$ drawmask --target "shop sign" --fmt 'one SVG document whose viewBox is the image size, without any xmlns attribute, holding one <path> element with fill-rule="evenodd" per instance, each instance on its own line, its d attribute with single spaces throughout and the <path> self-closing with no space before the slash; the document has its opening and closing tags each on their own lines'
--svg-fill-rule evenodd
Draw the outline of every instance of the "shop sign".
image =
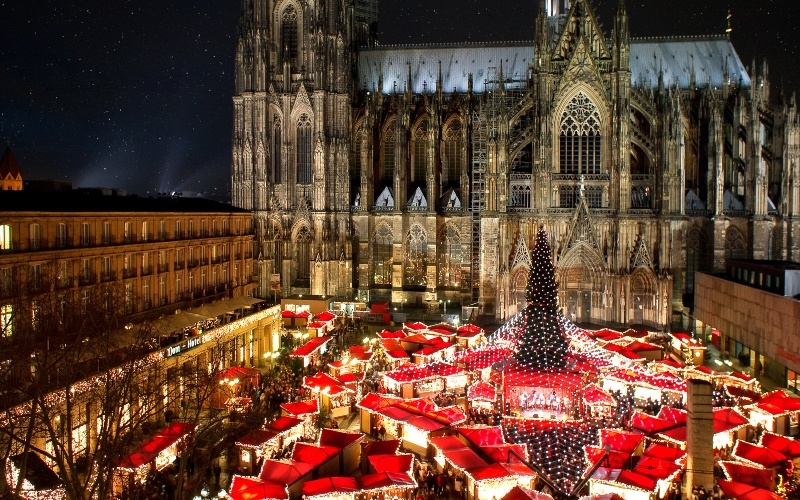
<svg viewBox="0 0 800 500">
<path fill-rule="evenodd" d="M 190 350 L 202 344 L 203 342 L 203 336 L 198 336 L 186 339 L 180 343 L 172 346 L 170 346 L 166 349 L 165 356 L 168 357 L 174 356 L 179 354 L 182 352 Z"/>
</svg>

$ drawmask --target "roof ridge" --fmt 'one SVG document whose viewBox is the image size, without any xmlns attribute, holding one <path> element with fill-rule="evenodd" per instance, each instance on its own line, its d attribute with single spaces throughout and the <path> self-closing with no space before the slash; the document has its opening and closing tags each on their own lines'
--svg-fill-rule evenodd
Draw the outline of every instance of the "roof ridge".
<svg viewBox="0 0 800 500">
<path fill-rule="evenodd" d="M 671 41 L 694 40 L 729 40 L 725 34 L 698 34 L 696 35 L 669 35 L 655 36 L 631 37 L 631 42 L 640 41 Z"/>
<path fill-rule="evenodd" d="M 501 40 L 499 41 L 484 41 L 440 42 L 418 43 L 382 44 L 377 44 L 373 46 L 363 46 L 358 50 L 365 51 L 387 49 L 410 48 L 457 48 L 461 47 L 466 48 L 478 46 L 489 47 L 522 46 L 534 45 L 534 40 Z"/>
</svg>

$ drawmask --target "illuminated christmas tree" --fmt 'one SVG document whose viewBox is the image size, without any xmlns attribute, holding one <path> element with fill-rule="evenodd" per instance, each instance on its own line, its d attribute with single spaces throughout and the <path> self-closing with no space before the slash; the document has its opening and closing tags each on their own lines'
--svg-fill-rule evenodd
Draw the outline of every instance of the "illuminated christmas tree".
<svg viewBox="0 0 800 500">
<path fill-rule="evenodd" d="M 532 254 L 532 264 L 526 290 L 527 306 L 523 315 L 523 330 L 518 343 L 517 361 L 521 364 L 533 368 L 547 369 L 566 366 L 565 358 L 567 346 L 560 324 L 557 309 L 557 288 L 547 233 L 542 226 L 537 233 L 535 245 Z"/>
</svg>

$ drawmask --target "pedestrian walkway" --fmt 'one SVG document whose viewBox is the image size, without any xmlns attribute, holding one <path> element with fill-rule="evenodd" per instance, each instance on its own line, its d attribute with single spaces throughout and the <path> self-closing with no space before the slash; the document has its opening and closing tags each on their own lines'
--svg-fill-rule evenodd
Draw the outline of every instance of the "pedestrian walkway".
<svg viewBox="0 0 800 500">
<path fill-rule="evenodd" d="M 764 393 L 771 392 L 777 390 L 786 390 L 782 383 L 757 372 L 754 368 L 743 366 L 736 357 L 723 354 L 717 347 L 712 344 L 707 344 L 707 349 L 704 361 L 704 365 L 710 368 L 718 371 L 741 372 L 758 380 Z M 718 360 L 722 364 L 717 364 Z M 730 365 L 726 364 L 730 361 Z"/>
</svg>

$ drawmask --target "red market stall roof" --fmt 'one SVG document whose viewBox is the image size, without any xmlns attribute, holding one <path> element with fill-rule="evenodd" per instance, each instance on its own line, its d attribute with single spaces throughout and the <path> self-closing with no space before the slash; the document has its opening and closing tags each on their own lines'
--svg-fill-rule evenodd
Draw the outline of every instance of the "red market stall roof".
<svg viewBox="0 0 800 500">
<path fill-rule="evenodd" d="M 467 399 L 471 401 L 487 401 L 492 402 L 497 399 L 496 389 L 493 385 L 487 382 L 477 382 L 467 388 Z"/>
<path fill-rule="evenodd" d="M 661 347 L 657 345 L 650 343 L 636 340 L 625 346 L 628 349 L 635 352 L 660 351 Z"/>
<path fill-rule="evenodd" d="M 196 427 L 194 424 L 179 422 L 172 422 L 169 426 L 154 436 L 148 441 L 140 446 L 137 450 L 123 457 L 118 467 L 134 470 L 153 461 L 160 453 L 168 448 L 194 431 Z"/>
<path fill-rule="evenodd" d="M 635 352 L 625 347 L 621 346 L 617 344 L 612 344 L 610 343 L 605 346 L 606 350 L 613 352 L 632 360 L 643 360 L 644 358 Z"/>
<path fill-rule="evenodd" d="M 392 371 L 385 373 L 384 376 L 397 382 L 413 382 L 428 379 L 434 377 L 434 374 L 427 368 L 422 365 L 417 365 L 408 363 L 398 367 L 398 368 Z"/>
<path fill-rule="evenodd" d="M 501 479 L 514 475 L 519 475 L 534 476 L 537 474 L 522 464 L 508 464 L 494 463 L 472 469 L 467 472 L 476 482 Z"/>
<path fill-rule="evenodd" d="M 344 449 L 357 442 L 363 440 L 364 436 L 361 432 L 352 432 L 323 428 L 319 440 L 319 444 L 322 446 L 332 446 L 340 449 Z"/>
<path fill-rule="evenodd" d="M 513 457 L 512 452 L 526 460 L 529 458 L 528 455 L 527 445 L 523 443 L 524 444 L 506 444 L 494 446 L 488 446 L 482 449 L 488 458 L 495 462 L 507 462 L 511 461 Z"/>
<path fill-rule="evenodd" d="M 315 466 L 303 462 L 291 460 L 265 460 L 258 478 L 260 479 L 287 486 L 293 484 L 314 470 Z"/>
<path fill-rule="evenodd" d="M 261 480 L 257 478 L 234 475 L 232 481 L 228 497 L 232 500 L 287 500 L 289 496 L 285 485 L 275 483 Z"/>
<path fill-rule="evenodd" d="M 634 468 L 633 472 L 659 480 L 668 478 L 680 470 L 680 466 L 674 462 L 657 458 L 650 456 L 642 456 Z"/>
<path fill-rule="evenodd" d="M 641 431 L 649 435 L 656 433 L 660 433 L 673 428 L 679 425 L 669 420 L 658 418 L 642 412 L 635 411 L 631 417 L 630 425 L 632 429 Z"/>
<path fill-rule="evenodd" d="M 365 409 L 374 411 L 380 408 L 391 406 L 398 402 L 403 401 L 401 398 L 384 396 L 373 393 L 368 393 L 358 404 L 358 406 Z"/>
<path fill-rule="evenodd" d="M 368 460 L 376 472 L 407 472 L 411 471 L 414 458 L 413 454 L 393 454 L 391 455 L 372 455 L 368 456 Z"/>
<path fill-rule="evenodd" d="M 327 323 L 326 322 L 318 321 L 313 321 L 315 322 L 308 323 L 307 328 L 312 329 L 319 329 L 325 327 Z"/>
<path fill-rule="evenodd" d="M 592 334 L 596 339 L 607 342 L 620 339 L 624 337 L 621 333 L 608 330 L 600 330 Z"/>
<path fill-rule="evenodd" d="M 472 444 L 479 448 L 490 446 L 494 446 L 506 444 L 502 431 L 502 428 L 498 426 L 471 426 L 469 427 L 461 427 L 457 428 L 458 432 L 466 438 Z"/>
<path fill-rule="evenodd" d="M 356 493 L 360 488 L 358 482 L 354 477 L 344 477 L 336 476 L 307 481 L 302 486 L 302 493 L 304 497 L 324 496 L 334 495 L 338 493 Z"/>
<path fill-rule="evenodd" d="M 643 338 L 649 335 L 651 333 L 645 330 L 639 330 L 629 329 L 621 333 L 623 333 L 626 336 L 634 338 Z"/>
<path fill-rule="evenodd" d="M 617 402 L 611 395 L 604 391 L 598 386 L 595 384 L 589 384 L 583 392 L 583 400 L 587 405 L 594 406 L 617 406 Z"/>
<path fill-rule="evenodd" d="M 761 445 L 781 453 L 791 458 L 800 457 L 800 444 L 797 440 L 780 435 L 769 432 L 764 432 L 761 439 Z"/>
<path fill-rule="evenodd" d="M 458 330 L 454 326 L 444 323 L 439 324 L 435 325 L 428 328 L 428 332 L 433 334 L 445 336 L 452 336 L 456 334 Z"/>
<path fill-rule="evenodd" d="M 257 381 L 260 374 L 260 370 L 256 368 L 243 367 L 239 366 L 231 366 L 221 371 L 216 377 L 217 380 L 237 380 L 254 379 Z"/>
<path fill-rule="evenodd" d="M 768 490 L 738 482 L 719 479 L 716 481 L 727 498 L 735 498 L 738 500 L 781 500 L 781 496 Z"/>
<path fill-rule="evenodd" d="M 664 405 L 660 410 L 657 416 L 661 419 L 670 421 L 681 425 L 686 424 L 687 420 L 687 412 L 683 410 L 670 407 Z"/>
<path fill-rule="evenodd" d="M 743 416 L 736 408 L 722 408 L 713 411 L 714 431 L 716 433 L 733 430 L 749 423 L 748 419 Z"/>
<path fill-rule="evenodd" d="M 293 428 L 302 424 L 304 420 L 298 418 L 286 416 L 281 416 L 266 425 L 266 429 L 278 432 L 282 432 L 287 431 Z"/>
<path fill-rule="evenodd" d="M 288 413 L 297 417 L 300 417 L 318 413 L 318 399 L 311 399 L 290 403 L 284 403 L 279 406 Z"/>
<path fill-rule="evenodd" d="M 616 482 L 635 487 L 648 491 L 654 491 L 657 485 L 656 479 L 628 470 L 622 470 L 616 480 Z"/>
<path fill-rule="evenodd" d="M 775 450 L 762 446 L 753 444 L 742 440 L 738 440 L 735 445 L 732 451 L 732 456 L 746 462 L 760 465 L 767 468 L 779 466 L 788 460 L 787 456 Z"/>
<path fill-rule="evenodd" d="M 312 390 L 324 392 L 330 395 L 336 395 L 345 391 L 349 391 L 351 390 L 342 385 L 340 381 L 322 372 L 318 372 L 312 377 L 303 377 L 303 386 Z"/>
<path fill-rule="evenodd" d="M 674 368 L 678 369 L 682 369 L 686 366 L 677 361 L 670 359 L 659 359 L 654 362 L 661 365 L 665 365 Z"/>
<path fill-rule="evenodd" d="M 520 486 L 515 486 L 500 500 L 553 500 L 553 497 L 545 493 L 540 492 L 519 487 Z"/>
<path fill-rule="evenodd" d="M 461 326 L 457 329 L 457 333 L 458 337 L 465 338 L 470 338 L 474 337 L 483 333 L 483 329 L 473 324 L 466 324 Z"/>
<path fill-rule="evenodd" d="M 589 465 L 593 465 L 603 458 L 605 452 L 608 451 L 608 456 L 606 460 L 604 460 L 603 465 L 612 469 L 621 469 L 625 467 L 632 454 L 626 451 L 612 450 L 605 450 L 596 446 L 588 445 L 585 448 L 586 459 Z"/>
<path fill-rule="evenodd" d="M 316 337 L 310 340 L 290 353 L 290 357 L 306 357 L 312 355 L 333 338 L 329 336 L 325 336 L 323 337 Z"/>
<path fill-rule="evenodd" d="M 322 322 L 328 322 L 336 318 L 336 315 L 332 313 L 329 311 L 323 311 L 323 312 L 315 316 L 315 319 Z"/>
<path fill-rule="evenodd" d="M 424 366 L 433 374 L 437 376 L 446 377 L 462 373 L 465 371 L 464 368 L 456 366 L 451 364 L 440 362 L 435 362 L 431 363 L 428 363 Z"/>
<path fill-rule="evenodd" d="M 735 478 L 746 484 L 769 490 L 773 488 L 775 477 L 775 471 L 771 469 L 766 469 L 760 466 L 756 467 L 739 462 L 721 461 L 720 464 L 728 480 Z"/>
<path fill-rule="evenodd" d="M 302 493 L 304 497 L 324 496 L 333 495 L 340 493 L 356 493 L 360 488 L 358 482 L 354 477 L 344 477 L 336 476 L 307 481 L 302 486 Z"/>
<path fill-rule="evenodd" d="M 362 442 L 362 455 L 369 457 L 373 455 L 395 455 L 400 447 L 400 440 L 386 440 L 384 441 L 378 441 Z"/>
<path fill-rule="evenodd" d="M 446 342 L 424 348 L 414 353 L 415 355 L 424 356 L 429 356 L 452 346 L 453 344 Z"/>
<path fill-rule="evenodd" d="M 766 403 L 775 405 L 787 411 L 800 411 L 800 398 L 790 397 L 784 391 L 776 390 L 762 397 L 759 401 L 759 403 Z"/>
<path fill-rule="evenodd" d="M 426 324 L 419 322 L 413 322 L 409 323 L 403 323 L 403 328 L 412 331 L 419 332 L 424 331 L 428 329 L 428 327 Z"/>
<path fill-rule="evenodd" d="M 686 451 L 674 447 L 656 443 L 651 445 L 644 451 L 643 456 L 649 456 L 675 462 L 685 457 Z"/>
<path fill-rule="evenodd" d="M 435 437 L 429 438 L 429 443 L 439 450 L 444 451 L 449 451 L 463 449 L 468 449 L 467 445 L 456 437 L 454 436 L 444 436 L 440 437 Z"/>
<path fill-rule="evenodd" d="M 306 311 L 305 311 L 298 313 L 293 312 L 288 310 L 284 310 L 281 314 L 283 318 L 306 318 L 306 319 L 312 316 L 310 312 Z"/>
<path fill-rule="evenodd" d="M 412 488 L 416 487 L 416 483 L 407 473 L 391 472 L 381 472 L 360 477 L 358 480 L 361 489 L 367 491 L 392 487 L 401 488 Z"/>
<path fill-rule="evenodd" d="M 402 341 L 400 342 L 423 344 L 421 345 L 438 345 L 443 342 L 441 338 L 437 337 L 429 338 L 422 334 L 413 334 L 398 340 Z"/>
<path fill-rule="evenodd" d="M 395 331 L 390 331 L 385 329 L 377 333 L 377 336 L 382 339 L 401 339 L 405 337 L 405 333 L 401 330 Z"/>
<path fill-rule="evenodd" d="M 628 431 L 611 429 L 600 429 L 601 447 L 609 446 L 611 450 L 623 451 L 632 453 L 644 438 L 644 435 Z"/>
<path fill-rule="evenodd" d="M 236 445 L 248 448 L 257 448 L 261 446 L 278 435 L 278 432 L 262 429 L 259 429 L 252 431 L 236 441 Z"/>
<path fill-rule="evenodd" d="M 295 444 L 291 458 L 292 460 L 306 463 L 316 467 L 321 465 L 337 455 L 342 449 L 331 446 L 318 446 L 305 443 L 299 442 Z"/>
<path fill-rule="evenodd" d="M 468 448 L 460 448 L 462 449 L 445 450 L 441 450 L 446 459 L 452 463 L 456 467 L 463 470 L 467 470 L 487 465 L 489 464 L 484 460 L 474 451 Z"/>
</svg>

